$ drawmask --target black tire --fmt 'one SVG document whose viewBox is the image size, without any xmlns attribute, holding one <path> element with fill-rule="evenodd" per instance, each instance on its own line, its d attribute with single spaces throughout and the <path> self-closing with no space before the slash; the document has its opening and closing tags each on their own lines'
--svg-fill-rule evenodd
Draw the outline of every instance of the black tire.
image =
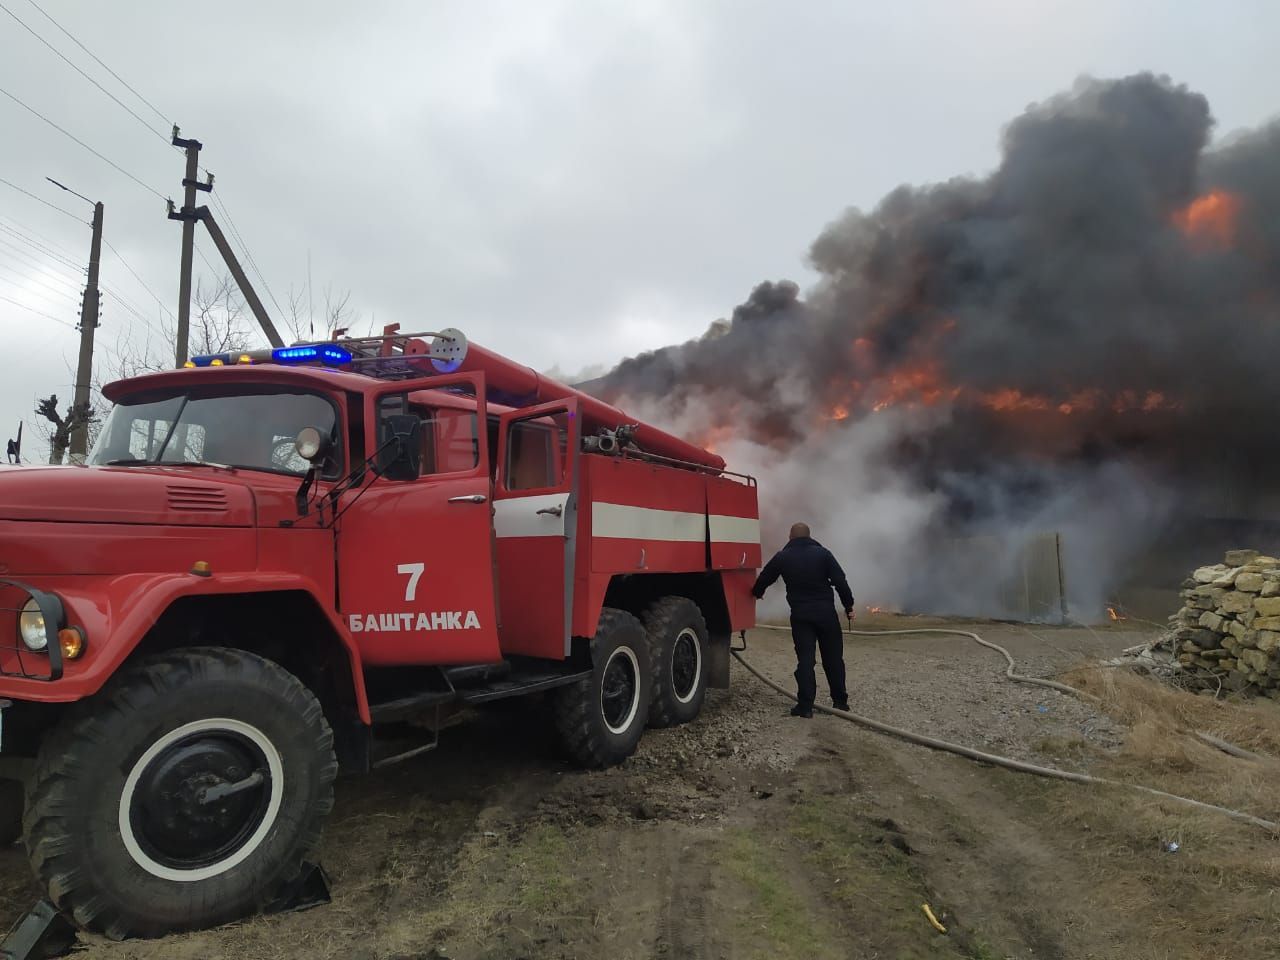
<svg viewBox="0 0 1280 960">
<path fill-rule="evenodd" d="M 655 727 L 667 727 L 690 722 L 699 716 L 705 700 L 707 685 L 706 658 L 709 635 L 705 620 L 697 604 L 684 597 L 671 596 L 658 599 L 645 611 L 642 620 L 647 632 L 652 656 L 653 681 L 649 725 Z"/>
<path fill-rule="evenodd" d="M 57 907 L 81 926 L 117 939 L 204 928 L 232 921 L 262 908 L 299 870 L 320 840 L 323 822 L 332 807 L 337 766 L 331 731 L 313 694 L 283 668 L 252 653 L 220 648 L 194 648 L 155 655 L 126 668 L 98 694 L 73 708 L 43 744 L 31 782 L 25 821 L 25 839 L 32 866 Z M 254 780 L 263 778 L 235 795 L 212 800 L 202 795 L 206 789 Z"/>
<path fill-rule="evenodd" d="M 606 607 L 602 612 L 596 634 L 590 645 L 593 668 L 590 678 L 554 691 L 555 722 L 562 744 L 571 758 L 582 767 L 600 769 L 618 764 L 633 754 L 646 726 L 651 694 L 651 666 L 646 633 L 642 624 L 632 614 Z"/>
<path fill-rule="evenodd" d="M 7 848 L 22 837 L 22 818 L 24 806 L 24 788 L 20 781 L 9 779 L 0 779 L 0 848 Z"/>
</svg>

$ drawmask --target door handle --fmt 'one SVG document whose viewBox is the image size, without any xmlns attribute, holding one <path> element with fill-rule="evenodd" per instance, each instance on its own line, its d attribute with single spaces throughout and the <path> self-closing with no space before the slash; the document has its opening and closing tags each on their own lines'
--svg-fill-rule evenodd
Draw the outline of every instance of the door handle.
<svg viewBox="0 0 1280 960">
<path fill-rule="evenodd" d="M 563 508 L 559 505 L 554 505 L 554 506 L 543 508 L 536 511 L 536 515 L 547 515 L 557 517 L 563 516 Z"/>
<path fill-rule="evenodd" d="M 448 503 L 469 503 L 478 504 L 485 503 L 488 499 L 486 495 L 482 494 L 467 495 L 452 497 L 448 499 Z"/>
</svg>

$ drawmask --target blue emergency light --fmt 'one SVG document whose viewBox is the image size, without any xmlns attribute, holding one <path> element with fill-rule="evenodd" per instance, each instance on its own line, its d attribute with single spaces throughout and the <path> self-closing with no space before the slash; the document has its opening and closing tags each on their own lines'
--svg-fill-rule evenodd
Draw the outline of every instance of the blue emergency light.
<svg viewBox="0 0 1280 960">
<path fill-rule="evenodd" d="M 276 348 L 272 352 L 272 361 L 284 364 L 296 364 L 320 361 L 327 364 L 336 365 L 346 364 L 352 362 L 352 354 L 343 348 L 330 344 L 318 344 Z"/>
<path fill-rule="evenodd" d="M 268 362 L 290 365 L 308 364 L 317 362 L 333 366 L 350 364 L 354 357 L 348 350 L 330 343 L 274 348 L 270 351 L 263 350 L 195 356 L 186 361 L 185 367 L 227 366 Z"/>
</svg>

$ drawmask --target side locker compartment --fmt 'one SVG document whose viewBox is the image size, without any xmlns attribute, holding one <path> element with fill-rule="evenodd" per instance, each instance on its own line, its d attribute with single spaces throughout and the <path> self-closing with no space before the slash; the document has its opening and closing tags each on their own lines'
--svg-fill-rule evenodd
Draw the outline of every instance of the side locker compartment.
<svg viewBox="0 0 1280 960">
<path fill-rule="evenodd" d="M 570 399 L 504 413 L 499 421 L 494 513 L 500 616 L 500 643 L 503 654 L 562 660 L 569 654 L 577 531 L 578 416 L 576 400 Z"/>
</svg>

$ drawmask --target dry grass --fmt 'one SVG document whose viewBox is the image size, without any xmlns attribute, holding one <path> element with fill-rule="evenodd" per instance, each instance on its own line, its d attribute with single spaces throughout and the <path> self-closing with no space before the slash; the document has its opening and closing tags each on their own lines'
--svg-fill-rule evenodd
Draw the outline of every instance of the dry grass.
<svg viewBox="0 0 1280 960">
<path fill-rule="evenodd" d="M 1280 758 L 1280 705 L 1268 700 L 1240 701 L 1215 699 L 1190 693 L 1161 683 L 1148 676 L 1129 671 L 1094 667 L 1081 667 L 1072 672 L 1065 678 L 1068 683 L 1101 699 L 1105 709 L 1115 718 L 1135 727 L 1145 722 L 1153 722 L 1171 730 L 1205 731 L 1244 747 Z"/>
<path fill-rule="evenodd" d="M 1280 706 L 1271 701 L 1236 702 L 1211 699 L 1167 686 L 1150 677 L 1118 670 L 1085 666 L 1070 673 L 1067 682 L 1099 698 L 1101 709 L 1129 728 L 1121 753 L 1103 764 L 1114 778 L 1138 782 L 1274 820 L 1280 818 Z M 1267 757 L 1262 763 L 1232 757 L 1196 738 L 1200 730 Z"/>
<path fill-rule="evenodd" d="M 1121 789 L 1067 789 L 1045 786 L 1043 796 L 1058 823 L 1088 839 L 1079 848 L 1101 886 L 1108 890 L 1109 910 L 1144 919 L 1150 925 L 1150 957 L 1244 958 L 1276 956 L 1275 931 L 1280 928 L 1280 837 L 1212 812 L 1197 810 Z M 1269 757 L 1280 757 L 1280 705 L 1270 702 L 1224 702 L 1170 688 L 1147 676 L 1089 666 L 1072 672 L 1065 681 L 1100 698 L 1102 709 L 1129 728 L 1122 750 L 1094 764 L 1094 772 L 1118 780 L 1134 782 L 1280 821 L 1280 760 L 1257 762 L 1232 757 L 1194 738 L 1195 731 L 1204 731 Z M 1169 841 L 1179 844 L 1178 852 L 1166 852 Z"/>
</svg>

